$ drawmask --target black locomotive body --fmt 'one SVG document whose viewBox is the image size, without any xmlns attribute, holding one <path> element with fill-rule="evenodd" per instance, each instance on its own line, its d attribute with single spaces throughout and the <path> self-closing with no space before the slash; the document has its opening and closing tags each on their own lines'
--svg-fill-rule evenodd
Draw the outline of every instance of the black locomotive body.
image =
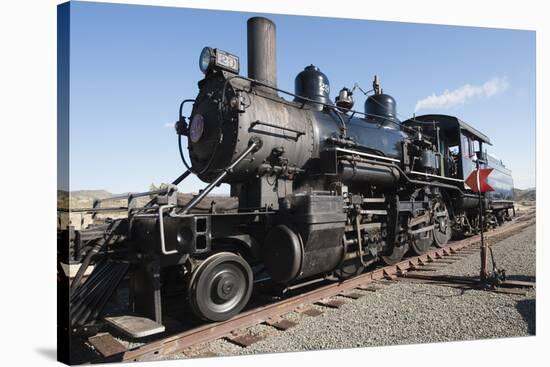
<svg viewBox="0 0 550 367">
<path fill-rule="evenodd" d="M 509 219 L 513 205 L 510 195 L 512 184 L 511 173 L 495 160 L 486 156 L 484 146 L 491 143 L 489 138 L 456 117 L 441 115 L 418 116 L 403 122 L 398 119 L 395 99 L 383 93 L 376 77 L 362 112 L 353 110 L 352 89 L 342 88 L 335 102 L 331 102 L 329 78 L 311 64 L 295 78 L 295 94 L 277 89 L 275 55 L 275 25 L 267 19 L 255 17 L 248 20 L 248 77 L 238 75 L 238 58 L 218 49 L 205 48 L 201 57 L 201 67 L 205 73 L 196 98 L 182 103 L 176 128 L 179 138 L 188 137 L 190 169 L 171 185 L 154 193 L 153 199 L 143 208 L 128 207 L 128 219 L 110 221 L 101 228 L 84 229 L 71 239 L 86 255 L 83 262 L 87 266 L 97 256 L 130 263 L 132 310 L 162 323 L 162 288 L 175 279 L 185 288 L 189 305 L 197 316 L 212 321 L 228 319 L 242 310 L 248 302 L 254 283 L 265 281 L 287 286 L 322 277 L 346 278 L 358 274 L 374 262 L 397 263 L 408 251 L 422 255 L 432 246 L 444 246 L 455 233 L 474 233 L 478 231 L 478 198 L 465 183 L 465 179 L 477 165 L 494 167 L 498 174 L 494 177 L 495 194 L 484 196 L 486 224 L 499 224 Z M 192 173 L 210 184 L 189 202 L 178 203 L 176 184 Z M 204 205 L 206 195 L 219 183 L 231 184 L 231 197 L 239 198 L 237 206 Z M 185 102 L 193 104 L 189 120 L 181 115 Z M 96 236 L 86 236 L 86 231 L 95 231 Z M 119 234 L 116 241 L 111 240 L 113 232 Z M 77 318 L 81 324 L 90 320 Z"/>
</svg>

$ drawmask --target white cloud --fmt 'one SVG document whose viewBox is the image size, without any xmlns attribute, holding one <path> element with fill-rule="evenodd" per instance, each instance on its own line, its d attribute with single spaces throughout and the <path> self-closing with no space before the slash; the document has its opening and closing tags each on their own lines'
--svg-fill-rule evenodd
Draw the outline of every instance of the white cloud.
<svg viewBox="0 0 550 367">
<path fill-rule="evenodd" d="M 466 84 L 454 90 L 445 90 L 442 94 L 436 95 L 435 93 L 427 97 L 417 101 L 415 111 L 416 112 L 422 109 L 444 109 L 463 104 L 470 99 L 478 97 L 490 97 L 503 92 L 508 89 L 509 85 L 507 77 L 497 78 L 496 77 L 480 85 L 476 85 Z"/>
<path fill-rule="evenodd" d="M 169 123 L 165 123 L 163 126 L 167 128 L 174 128 L 174 123 L 167 122 Z"/>
</svg>

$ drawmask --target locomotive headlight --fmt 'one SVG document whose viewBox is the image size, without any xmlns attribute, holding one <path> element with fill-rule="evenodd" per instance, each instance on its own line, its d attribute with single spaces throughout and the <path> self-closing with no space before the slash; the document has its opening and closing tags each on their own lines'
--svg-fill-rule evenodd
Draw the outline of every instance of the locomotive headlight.
<svg viewBox="0 0 550 367">
<path fill-rule="evenodd" d="M 189 130 L 189 137 L 191 141 L 191 142 L 196 143 L 200 140 L 203 134 L 204 130 L 204 119 L 202 115 L 200 114 L 196 114 L 193 118 L 190 125 Z"/>
<path fill-rule="evenodd" d="M 201 71 L 206 74 L 208 70 L 214 59 L 214 51 L 212 48 L 208 47 L 204 47 L 200 55 L 199 62 L 199 66 Z"/>
<path fill-rule="evenodd" d="M 202 72 L 206 74 L 210 70 L 221 69 L 237 74 L 239 73 L 239 58 L 236 56 L 222 50 L 218 49 L 213 49 L 209 47 L 205 47 L 202 51 L 199 60 L 199 65 Z"/>
</svg>

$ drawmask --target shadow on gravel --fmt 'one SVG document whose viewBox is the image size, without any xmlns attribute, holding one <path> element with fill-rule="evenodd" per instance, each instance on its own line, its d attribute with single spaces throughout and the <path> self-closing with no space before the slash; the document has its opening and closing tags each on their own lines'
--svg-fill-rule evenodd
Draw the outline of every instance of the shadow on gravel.
<svg viewBox="0 0 550 367">
<path fill-rule="evenodd" d="M 532 335 L 536 335 L 536 299 L 528 299 L 526 300 L 522 300 L 517 302 L 516 307 L 518 311 L 526 322 L 528 329 L 528 333 Z"/>
<path fill-rule="evenodd" d="M 536 282 L 536 278 L 535 276 L 519 275 L 508 275 L 507 273 L 506 278 L 506 279 L 510 280 L 521 281 L 531 282 L 535 283 Z"/>
</svg>

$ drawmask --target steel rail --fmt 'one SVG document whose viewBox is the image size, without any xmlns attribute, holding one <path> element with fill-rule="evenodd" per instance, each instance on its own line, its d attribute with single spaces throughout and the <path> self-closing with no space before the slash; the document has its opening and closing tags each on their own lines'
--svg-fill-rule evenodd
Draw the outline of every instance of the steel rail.
<svg viewBox="0 0 550 367">
<path fill-rule="evenodd" d="M 161 356 L 165 356 L 180 352 L 195 345 L 212 341 L 228 335 L 233 331 L 246 328 L 293 311 L 301 306 L 314 303 L 326 298 L 336 296 L 345 291 L 365 285 L 374 281 L 391 278 L 453 254 L 464 249 L 480 243 L 478 235 L 463 240 L 450 243 L 443 248 L 439 248 L 422 255 L 408 258 L 394 265 L 385 266 L 344 281 L 327 285 L 293 297 L 253 309 L 240 314 L 227 321 L 206 324 L 196 328 L 172 335 L 105 359 L 105 361 L 141 361 L 157 359 Z M 490 239 L 501 236 L 504 234 L 515 233 L 532 225 L 533 220 L 515 221 L 510 224 L 487 233 L 486 238 Z"/>
</svg>

